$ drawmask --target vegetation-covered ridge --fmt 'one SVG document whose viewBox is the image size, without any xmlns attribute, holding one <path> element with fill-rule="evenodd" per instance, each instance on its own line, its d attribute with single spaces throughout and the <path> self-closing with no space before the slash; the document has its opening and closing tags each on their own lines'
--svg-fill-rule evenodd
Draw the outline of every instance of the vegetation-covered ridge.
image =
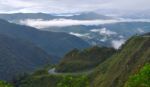
<svg viewBox="0 0 150 87">
<path fill-rule="evenodd" d="M 30 75 L 23 79 L 18 80 L 18 83 L 15 84 L 15 87 L 89 87 L 89 80 L 87 75 L 51 75 L 44 71 L 43 70 L 41 74 L 41 70 L 39 75 L 39 71 L 37 72 L 33 73 L 35 74 Z"/>
<path fill-rule="evenodd" d="M 142 67 L 147 63 L 150 63 L 150 37 L 140 36 L 134 36 L 126 42 L 126 43 L 119 52 L 114 55 L 109 59 L 104 62 L 105 63 L 100 64 L 94 74 L 93 72 L 92 81 L 93 81 L 92 86 L 95 87 L 123 87 L 126 81 L 128 80 L 129 76 L 137 72 Z"/>
<path fill-rule="evenodd" d="M 147 36 L 135 36 L 130 39 L 123 45 L 121 49 L 109 58 L 102 62 L 96 67 L 95 71 L 90 74 L 78 74 L 74 75 L 66 74 L 49 74 L 48 71 L 49 70 L 48 68 L 41 70 L 37 71 L 31 75 L 27 76 L 23 78 L 18 79 L 15 84 L 15 87 L 150 87 L 150 83 L 149 85 L 150 80 L 149 76 L 150 70 L 150 37 L 146 35 Z M 69 53 L 73 54 L 77 55 L 79 53 L 89 52 L 89 49 L 99 49 L 98 47 L 95 47 L 86 49 L 88 51 L 82 50 L 84 51 L 74 50 Z M 70 62 L 69 58 L 71 57 L 67 57 Z M 68 55 L 65 56 L 70 56 L 70 54 Z M 84 59 L 85 61 L 87 60 L 85 59 Z M 83 58 L 85 57 L 80 57 Z"/>
<path fill-rule="evenodd" d="M 107 59 L 111 56 L 116 52 L 113 48 L 101 47 L 96 46 L 89 48 L 79 51 L 81 50 L 75 49 L 66 54 L 62 60 L 61 61 L 56 68 L 56 71 L 59 72 L 75 72 L 84 70 L 88 70 L 95 67 L 99 64 L 106 60 Z"/>
<path fill-rule="evenodd" d="M 65 53 L 74 48 L 78 48 L 80 49 L 85 48 L 89 46 L 89 44 L 83 40 L 77 37 L 66 33 L 58 32 L 43 31 L 35 28 L 22 25 L 11 23 L 8 22 L 4 20 L 0 19 L 0 34 L 6 35 L 13 38 L 16 38 L 27 41 L 34 43 L 35 45 L 39 47 L 52 56 L 53 60 L 51 61 L 58 62 L 59 59 L 56 59 L 56 56 L 59 57 L 64 55 Z M 53 57 L 54 55 L 54 59 Z"/>
</svg>

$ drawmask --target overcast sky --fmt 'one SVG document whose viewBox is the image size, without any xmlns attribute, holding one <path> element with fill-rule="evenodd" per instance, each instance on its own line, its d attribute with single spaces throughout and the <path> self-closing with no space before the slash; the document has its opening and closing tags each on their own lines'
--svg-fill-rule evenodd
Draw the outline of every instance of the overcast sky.
<svg viewBox="0 0 150 87">
<path fill-rule="evenodd" d="M 12 13 L 16 12 L 33 13 L 38 12 L 55 13 L 69 13 L 89 11 L 95 11 L 103 9 L 111 9 L 124 11 L 126 10 L 133 11 L 131 10 L 137 11 L 142 10 L 146 10 L 150 9 L 150 0 L 0 0 L 0 13 Z"/>
</svg>

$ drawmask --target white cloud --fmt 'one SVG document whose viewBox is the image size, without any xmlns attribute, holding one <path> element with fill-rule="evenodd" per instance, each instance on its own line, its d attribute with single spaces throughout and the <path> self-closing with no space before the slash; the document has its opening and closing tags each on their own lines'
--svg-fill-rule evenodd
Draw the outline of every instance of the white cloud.
<svg viewBox="0 0 150 87">
<path fill-rule="evenodd" d="M 122 39 L 125 37 L 123 35 L 119 35 L 119 38 Z"/>
<path fill-rule="evenodd" d="M 79 37 L 89 37 L 89 34 L 87 33 L 84 34 L 71 32 L 69 34 Z"/>
<path fill-rule="evenodd" d="M 122 22 L 150 22 L 150 19 L 134 19 L 124 18 L 120 18 L 119 21 Z"/>
<path fill-rule="evenodd" d="M 117 33 L 113 31 L 111 31 L 105 28 L 101 28 L 103 29 L 94 29 L 90 30 L 92 32 L 96 32 L 97 34 L 97 32 L 101 35 L 108 35 L 106 36 L 116 35 Z"/>
<path fill-rule="evenodd" d="M 40 29 L 51 27 L 64 27 L 68 26 L 81 25 L 85 25 L 87 26 L 94 25 L 109 24 L 121 22 L 150 22 L 150 20 L 148 19 L 122 19 L 114 20 L 116 19 L 106 20 L 80 20 L 64 19 L 55 19 L 51 20 L 35 19 L 26 19 L 24 20 L 20 20 L 20 24 L 26 25 Z M 99 30 L 95 29 L 97 30 L 90 30 L 93 32 L 100 32 L 100 34 L 101 34 L 105 33 L 109 35 L 110 34 L 116 34 L 115 32 L 107 30 L 108 29 L 97 29 Z"/>
<path fill-rule="evenodd" d="M 27 19 L 25 20 L 21 20 L 20 23 L 26 25 L 34 27 L 41 29 L 43 28 L 54 27 L 63 27 L 67 26 L 80 25 L 88 25 L 86 26 L 90 25 L 93 25 L 106 24 L 119 22 L 116 20 L 79 20 L 65 19 L 58 19 L 50 20 L 36 19 Z"/>
<path fill-rule="evenodd" d="M 102 39 L 99 41 L 103 42 L 107 41 L 107 38 L 106 37 Z"/>
<path fill-rule="evenodd" d="M 118 40 L 114 40 L 112 41 L 112 45 L 115 49 L 119 49 L 122 45 L 123 44 L 124 44 L 126 40 L 122 39 Z"/>
<path fill-rule="evenodd" d="M 145 31 L 143 29 L 139 28 L 136 30 L 140 33 L 145 33 Z"/>
</svg>

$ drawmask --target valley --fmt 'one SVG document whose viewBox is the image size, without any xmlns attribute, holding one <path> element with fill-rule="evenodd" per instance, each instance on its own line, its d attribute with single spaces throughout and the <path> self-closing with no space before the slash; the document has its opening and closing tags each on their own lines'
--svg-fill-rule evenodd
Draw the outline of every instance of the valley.
<svg viewBox="0 0 150 87">
<path fill-rule="evenodd" d="M 46 30 L 41 30 L 23 25 L 16 24 L 14 23 L 10 23 L 4 20 L 0 20 L 0 33 L 1 33 L 0 37 L 1 55 L 0 53 L 1 59 L 0 63 L 2 71 L 0 71 L 0 79 L 4 80 L 9 82 L 16 87 L 60 87 L 64 86 L 69 87 L 90 87 L 91 84 L 94 87 L 111 87 L 113 86 L 118 87 L 122 87 L 127 84 L 128 77 L 138 71 L 146 64 L 150 62 L 149 56 L 150 44 L 150 37 L 149 33 L 143 34 L 143 32 L 138 33 L 137 31 L 130 33 L 124 29 L 128 28 L 133 31 L 137 27 L 141 27 L 148 26 L 145 28 L 145 32 L 148 32 L 149 23 L 142 23 L 138 22 L 109 24 L 104 25 L 102 26 L 106 28 L 99 29 L 95 29 L 103 25 L 96 26 L 74 26 L 58 28 L 52 28 L 56 31 Z M 96 41 L 100 43 L 90 44 L 93 41 L 88 42 L 89 40 L 80 36 L 76 33 L 66 34 L 71 31 L 74 32 L 78 32 L 77 31 L 85 33 L 89 30 L 88 32 L 93 32 L 93 35 L 96 35 L 97 32 L 102 35 L 94 38 L 105 38 L 106 42 L 108 38 L 110 39 L 109 43 L 103 43 Z M 125 39 L 122 35 L 123 34 L 127 36 L 125 41 L 122 46 L 115 47 L 111 46 L 111 40 L 117 39 L 118 36 L 117 31 L 121 35 L 117 40 Z M 124 28 L 121 32 L 117 27 Z M 116 30 L 116 32 L 107 29 L 108 28 L 113 30 Z M 59 39 L 53 39 L 57 37 Z M 9 72 L 3 72 L 7 70 Z M 7 66 L 4 64 L 9 64 Z M 70 82 L 68 85 L 68 80 Z M 119 42 L 116 43 L 119 44 Z"/>
<path fill-rule="evenodd" d="M 92 84 L 92 87 L 113 87 L 111 86 L 120 87 L 128 87 L 127 84 L 127 82 L 130 76 L 135 75 L 135 73 L 137 73 L 143 68 L 141 67 L 147 66 L 144 64 L 149 64 L 150 62 L 150 41 L 149 34 L 141 36 L 134 36 L 127 41 L 122 47 L 122 48 L 115 53 L 109 58 L 102 62 L 98 62 L 100 63 L 92 69 L 86 71 L 86 68 L 81 70 L 78 70 L 78 72 L 62 71 L 64 72 L 57 71 L 55 67 L 63 67 L 58 65 L 52 67 L 39 70 L 28 76 L 24 79 L 19 80 L 19 87 L 42 87 L 40 86 L 49 87 L 61 87 L 65 86 L 70 87 L 91 87 Z M 148 83 L 143 83 L 148 86 L 145 87 L 149 87 Z M 80 64 L 75 62 L 76 66 Z M 142 83 L 140 84 L 139 82 L 139 85 L 142 85 Z M 78 69 L 73 68 L 76 70 Z M 149 72 L 148 69 L 147 72 Z M 63 61 L 66 62 L 68 61 Z M 135 87 L 137 86 L 132 86 Z"/>
<path fill-rule="evenodd" d="M 150 0 L 81 0 L 0 0 L 0 87 L 150 87 L 150 12 Z"/>
</svg>

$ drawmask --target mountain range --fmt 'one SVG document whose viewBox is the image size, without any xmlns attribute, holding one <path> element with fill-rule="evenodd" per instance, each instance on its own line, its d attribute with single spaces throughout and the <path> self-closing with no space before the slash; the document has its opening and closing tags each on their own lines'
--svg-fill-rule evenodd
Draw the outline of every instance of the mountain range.
<svg viewBox="0 0 150 87">
<path fill-rule="evenodd" d="M 21 13 L 7 14 L 0 14 L 0 18 L 3 19 L 10 21 L 17 22 L 20 20 L 29 19 L 41 19 L 45 20 L 60 19 L 60 18 L 63 19 L 61 18 L 66 19 L 81 20 L 88 20 L 103 19 L 114 19 L 111 17 L 102 15 L 92 12 L 86 12 L 88 13 L 84 13 L 74 14 L 76 15 L 73 14 L 69 16 L 65 15 L 52 14 L 44 13 Z"/>
<path fill-rule="evenodd" d="M 30 27 L 22 25 L 15 24 L 7 22 L 8 21 L 0 20 L 0 33 L 8 36 L 11 37 L 19 39 L 21 39 L 31 42 L 35 44 L 39 47 L 41 48 L 49 54 L 53 56 L 53 55 L 55 56 L 57 55 L 59 57 L 63 55 L 70 50 L 74 48 L 84 48 L 89 46 L 90 45 L 83 40 L 79 38 L 72 35 L 70 35 L 66 33 L 57 32 L 43 31 L 39 30 L 35 28 Z"/>
<path fill-rule="evenodd" d="M 45 31 L 62 32 L 78 37 L 87 42 L 88 44 L 93 45 L 105 46 L 112 47 L 118 49 L 122 43 L 123 43 L 133 35 L 138 34 L 142 34 L 148 32 L 150 32 L 150 22 L 145 20 L 132 19 L 124 18 L 120 20 L 123 20 L 119 22 L 119 18 L 109 16 L 101 15 L 97 13 L 91 12 L 86 12 L 88 13 L 83 13 L 73 14 L 69 16 L 55 14 L 37 13 L 23 13 L 5 14 L 0 14 L 0 18 L 1 18 L 14 23 L 27 25 L 29 26 L 36 23 L 40 24 L 38 25 L 39 27 L 44 25 L 48 27 L 38 28 L 42 31 Z M 61 23 L 65 23 L 67 21 L 74 22 L 78 24 L 79 25 L 62 26 L 58 26 L 62 24 Z M 111 23 L 109 23 L 91 24 L 91 25 L 89 24 L 98 20 L 103 22 L 107 21 Z M 57 22 L 58 22 L 61 24 L 58 24 L 54 26 L 47 26 L 51 23 L 54 24 Z M 111 21 L 113 20 L 118 21 L 114 23 L 109 21 Z M 29 20 L 33 20 L 32 21 L 28 23 Z M 86 24 L 84 24 L 86 22 L 91 22 Z M 33 26 L 31 27 L 35 27 L 37 26 Z M 118 44 L 115 43 L 119 42 L 118 43 Z M 100 22 L 95 22 L 98 23 Z M 83 25 L 82 23 L 83 22 Z"/>
<path fill-rule="evenodd" d="M 45 31 L 41 31 L 35 28 L 30 27 L 7 22 L 7 21 L 0 19 L 0 69 L 1 67 L 0 74 L 0 79 L 5 80 L 11 80 L 16 77 L 25 73 L 31 73 L 35 70 L 45 66 L 51 64 L 57 63 L 64 54 L 70 50 L 77 48 L 81 49 L 90 45 L 83 40 L 75 36 L 64 33 L 53 32 Z"/>
<path fill-rule="evenodd" d="M 150 58 L 150 21 L 141 19 L 121 19 L 90 12 L 86 13 L 80 13 L 69 15 L 52 14 L 40 13 L 26 13 L 4 14 L 0 14 L 0 76 L 0 80 L 5 80 L 0 82 L 0 86 L 6 85 L 12 87 L 11 85 L 18 87 L 137 87 L 143 85 L 146 87 L 150 87 L 149 80 L 149 76 L 150 68 L 149 70 Z M 29 26 L 33 24 L 40 26 L 47 26 L 45 27 Z M 134 86 L 127 86 L 132 84 L 137 84 Z M 5 81 L 9 81 L 11 84 L 4 82 Z M 23 24 L 19 21 L 24 21 L 24 24 Z"/>
<path fill-rule="evenodd" d="M 148 32 L 150 32 L 150 23 L 148 22 L 120 22 L 116 23 L 109 24 L 93 25 L 89 26 L 91 25 L 86 26 L 84 25 L 73 26 L 59 27 L 55 27 L 45 28 L 45 30 L 59 32 L 65 32 L 70 34 L 81 38 L 86 41 L 90 44 L 93 45 L 105 46 L 112 47 L 116 47 L 114 46 L 118 44 L 114 44 L 113 42 L 117 41 L 119 43 L 123 41 L 125 42 L 128 39 L 132 36 L 136 34 L 142 34 Z"/>
</svg>

